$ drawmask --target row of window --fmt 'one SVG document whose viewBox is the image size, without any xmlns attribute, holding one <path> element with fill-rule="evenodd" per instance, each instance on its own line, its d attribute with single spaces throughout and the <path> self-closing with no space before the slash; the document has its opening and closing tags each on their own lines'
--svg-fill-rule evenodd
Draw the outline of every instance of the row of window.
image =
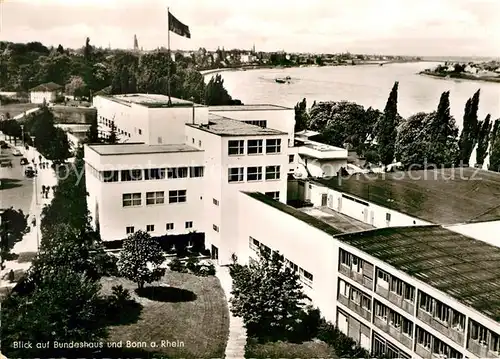
<svg viewBox="0 0 500 359">
<path fill-rule="evenodd" d="M 113 120 L 109 120 L 106 118 L 102 116 L 99 116 L 99 118 L 98 122 L 105 125 L 110 128 L 115 125 L 115 122 Z M 115 127 L 116 131 L 117 134 L 126 136 L 130 138 L 131 136 L 131 134 L 117 127 Z M 135 132 L 139 134 L 140 135 L 142 135 L 142 129 L 138 128 L 134 128 Z"/>
<path fill-rule="evenodd" d="M 261 249 L 265 252 L 269 253 L 272 255 L 279 255 L 280 258 L 291 271 L 298 274 L 300 279 L 303 284 L 309 287 L 312 287 L 313 279 L 313 275 L 309 272 L 300 267 L 291 261 L 287 259 L 282 255 L 280 255 L 276 251 L 272 251 L 269 247 L 260 242 L 256 239 L 252 237 L 249 237 L 249 246 L 253 251 L 257 252 L 261 250 Z"/>
<path fill-rule="evenodd" d="M 245 140 L 228 140 L 228 155 L 232 156 L 243 155 L 245 154 Z M 260 139 L 254 140 L 247 140 L 247 150 L 246 154 L 250 155 L 255 154 L 263 154 L 264 144 L 264 140 Z M 281 139 L 266 139 L 265 142 L 265 153 L 272 154 L 276 154 L 281 152 Z"/>
<path fill-rule="evenodd" d="M 419 291 L 418 310 L 423 311 L 430 315 L 434 318 L 438 320 L 443 323 L 450 324 L 451 328 L 459 332 L 464 332 L 465 328 L 465 316 L 457 311 L 448 306 L 423 292 Z"/>
<path fill-rule="evenodd" d="M 100 171 L 99 174 L 99 179 L 104 182 L 116 182 L 120 181 L 125 182 L 131 181 L 150 180 L 176 179 L 181 178 L 196 178 L 203 177 L 204 173 L 204 166 L 197 166 L 195 167 L 185 167 L 163 168 L 140 169 L 122 170 Z"/>
<path fill-rule="evenodd" d="M 243 182 L 245 177 L 244 175 L 245 169 L 244 167 L 234 167 L 228 169 L 228 182 Z M 246 177 L 247 181 L 261 181 L 263 178 L 263 166 L 254 166 L 252 167 L 247 167 L 247 173 Z M 280 180 L 281 166 L 277 165 L 270 166 L 265 166 L 265 180 Z"/>
<path fill-rule="evenodd" d="M 242 122 L 253 125 L 258 126 L 264 128 L 268 127 L 267 126 L 267 120 L 244 120 L 246 121 L 242 121 Z"/>
<path fill-rule="evenodd" d="M 420 346 L 427 351 L 431 352 L 437 356 L 448 358 L 452 358 L 459 359 L 463 358 L 462 354 L 448 345 L 418 326 L 416 326 L 416 334 L 415 338 L 416 340 L 416 344 Z"/>
<path fill-rule="evenodd" d="M 133 207 L 142 205 L 142 193 L 138 192 L 139 193 L 126 193 L 122 195 L 122 207 Z M 146 205 L 150 205 L 165 204 L 165 191 L 156 191 L 154 192 L 146 192 Z M 187 190 L 170 190 L 168 193 L 168 203 L 180 203 L 187 202 Z"/>
<path fill-rule="evenodd" d="M 127 235 L 135 233 L 135 227 L 133 226 L 127 226 L 126 229 L 126 233 Z M 146 226 L 146 231 L 149 232 L 154 232 L 155 230 L 155 226 L 154 224 L 150 224 Z M 166 223 L 166 231 L 173 230 L 174 230 L 174 223 L 170 222 L 171 223 Z M 186 221 L 185 224 L 185 229 L 189 229 L 193 228 L 193 222 L 191 221 Z"/>
</svg>

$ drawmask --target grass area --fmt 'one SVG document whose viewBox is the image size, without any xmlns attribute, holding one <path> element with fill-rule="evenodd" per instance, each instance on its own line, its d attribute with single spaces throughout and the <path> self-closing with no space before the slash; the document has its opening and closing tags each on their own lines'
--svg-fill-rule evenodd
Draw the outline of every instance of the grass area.
<svg viewBox="0 0 500 359">
<path fill-rule="evenodd" d="M 0 114 L 4 114 L 9 113 L 11 117 L 14 117 L 28 110 L 38 107 L 38 105 L 37 104 L 27 103 L 19 103 L 17 104 L 9 104 L 0 106 Z"/>
<path fill-rule="evenodd" d="M 166 275 L 161 282 L 147 287 L 142 296 L 138 296 L 135 291 L 137 287 L 134 283 L 122 278 L 103 278 L 103 294 L 111 294 L 111 286 L 120 285 L 129 290 L 133 298 L 142 305 L 142 309 L 135 320 L 110 327 L 110 335 L 108 342 L 122 342 L 125 350 L 127 341 L 142 345 L 139 351 L 134 351 L 134 357 L 155 353 L 173 358 L 223 358 L 229 331 L 229 313 L 224 293 L 217 278 L 213 276 L 207 277 L 200 277 L 190 274 L 167 271 Z M 119 354 L 131 354 L 131 351 L 124 350 Z M 150 342 L 156 342 L 157 348 L 151 347 Z M 164 347 L 160 347 L 163 341 Z"/>
<path fill-rule="evenodd" d="M 245 358 L 264 359 L 307 358 L 338 358 L 334 353 L 333 349 L 326 343 L 319 341 L 314 341 L 298 344 L 282 342 L 259 344 L 249 339 L 245 351 Z"/>
<path fill-rule="evenodd" d="M 33 261 L 37 254 L 36 252 L 22 252 L 21 254 L 20 252 L 17 259 L 18 263 L 31 262 Z"/>
</svg>

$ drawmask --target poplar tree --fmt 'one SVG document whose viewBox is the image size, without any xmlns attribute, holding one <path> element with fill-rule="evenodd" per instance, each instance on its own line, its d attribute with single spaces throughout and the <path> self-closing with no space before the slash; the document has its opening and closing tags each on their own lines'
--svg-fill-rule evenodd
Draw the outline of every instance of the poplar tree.
<svg viewBox="0 0 500 359">
<path fill-rule="evenodd" d="M 391 91 L 385 107 L 384 112 L 377 125 L 379 152 L 382 164 L 386 166 L 392 163 L 394 159 L 396 138 L 397 134 L 397 128 L 399 121 L 399 117 L 397 109 L 398 86 L 399 82 L 395 82 Z"/>
<path fill-rule="evenodd" d="M 478 128 L 478 119 L 477 115 L 479 103 L 480 89 L 467 102 L 465 108 L 463 122 L 463 127 L 461 135 L 459 141 L 459 161 L 461 165 L 468 166 L 472 152 L 477 142 Z"/>
<path fill-rule="evenodd" d="M 492 171 L 500 172 L 500 119 L 497 119 L 495 122 L 492 133 L 490 152 L 489 167 L 488 169 Z"/>
<path fill-rule="evenodd" d="M 478 127 L 478 134 L 476 156 L 476 162 L 479 167 L 483 167 L 482 166 L 486 157 L 488 148 L 491 131 L 492 127 L 491 116 L 492 115 L 488 114 L 484 121 L 479 122 Z"/>
</svg>

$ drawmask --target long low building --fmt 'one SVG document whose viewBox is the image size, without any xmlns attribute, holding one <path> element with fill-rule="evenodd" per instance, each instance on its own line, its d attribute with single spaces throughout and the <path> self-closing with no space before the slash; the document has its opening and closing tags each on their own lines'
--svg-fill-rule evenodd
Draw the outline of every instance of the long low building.
<svg viewBox="0 0 500 359">
<path fill-rule="evenodd" d="M 413 357 L 430 358 L 439 356 L 450 358 L 499 358 L 500 347 L 500 249 L 483 242 L 459 234 L 437 225 L 383 228 L 351 233 L 346 233 L 298 210 L 270 199 L 259 193 L 240 193 L 238 240 L 240 244 L 238 258 L 247 263 L 261 249 L 279 252 L 290 268 L 299 274 L 307 295 L 319 307 L 326 318 L 336 322 L 340 329 L 377 355 L 384 355 L 394 358 L 408 358 Z M 252 216 L 241 215 L 251 212 Z"/>
</svg>

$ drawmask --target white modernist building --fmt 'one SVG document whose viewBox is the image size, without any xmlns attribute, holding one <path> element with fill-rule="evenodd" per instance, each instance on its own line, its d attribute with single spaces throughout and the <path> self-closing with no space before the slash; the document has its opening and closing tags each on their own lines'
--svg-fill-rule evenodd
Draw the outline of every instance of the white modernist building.
<svg viewBox="0 0 500 359">
<path fill-rule="evenodd" d="M 495 194 L 500 193 L 500 175 L 472 169 L 447 170 L 422 179 L 426 172 L 384 174 L 332 179 L 325 178 L 346 165 L 348 151 L 311 141 L 311 133 L 294 133 L 294 110 L 271 105 L 207 107 L 176 99 L 168 107 L 166 96 L 135 94 L 96 98 L 100 131 L 106 135 L 113 126 L 121 142 L 115 145 L 91 144 L 85 146 L 86 176 L 89 211 L 104 240 L 120 240 L 141 228 L 154 236 L 187 234 L 195 231 L 205 234 L 205 244 L 219 264 L 227 264 L 235 253 L 241 262 L 249 262 L 260 249 L 279 252 L 290 268 L 298 273 L 307 295 L 327 319 L 375 354 L 398 358 L 463 358 L 500 357 L 500 249 L 485 242 L 493 243 L 486 230 L 500 230 L 500 204 Z M 309 203 L 312 207 L 297 209 L 285 204 L 296 200 Z"/>
<path fill-rule="evenodd" d="M 61 94 L 62 90 L 62 86 L 52 82 L 47 83 L 39 85 L 31 89 L 30 90 L 30 102 L 35 104 L 52 103 L 57 99 L 57 96 Z"/>
</svg>

